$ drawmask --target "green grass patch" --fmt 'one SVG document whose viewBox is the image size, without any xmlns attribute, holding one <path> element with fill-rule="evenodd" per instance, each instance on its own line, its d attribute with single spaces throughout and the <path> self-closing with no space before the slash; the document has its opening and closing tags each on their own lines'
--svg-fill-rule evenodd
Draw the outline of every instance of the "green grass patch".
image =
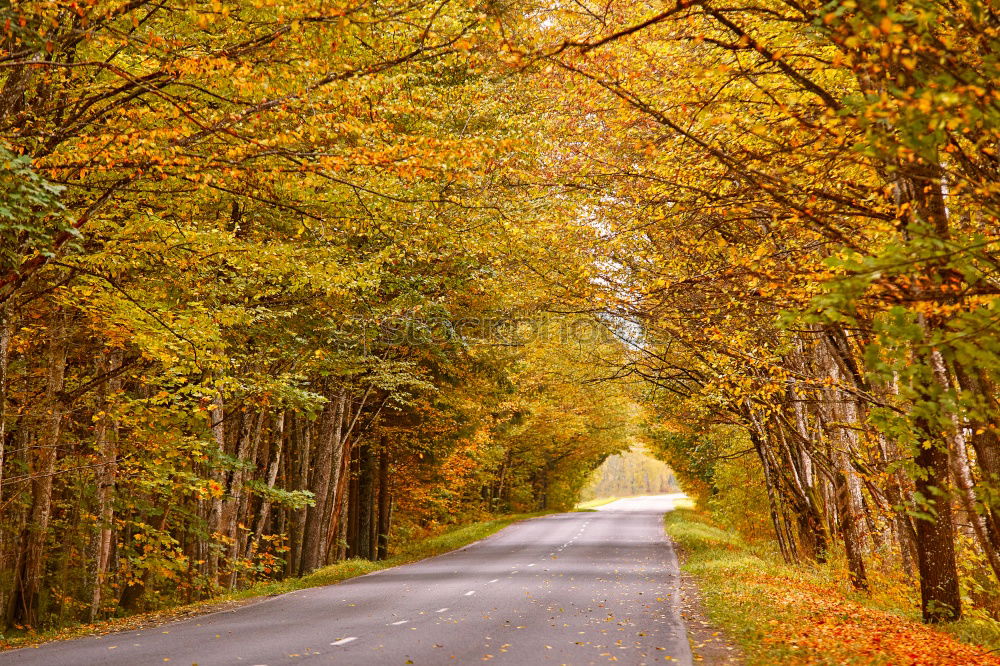
<svg viewBox="0 0 1000 666">
<path fill-rule="evenodd" d="M 53 640 L 65 640 L 89 635 L 131 630 L 237 606 L 251 599 L 282 594 L 302 589 L 333 584 L 348 579 L 450 552 L 487 537 L 516 522 L 543 515 L 547 512 L 513 514 L 456 527 L 434 536 L 408 544 L 390 558 L 377 562 L 359 559 L 349 559 L 320 569 L 301 577 L 262 583 L 191 604 L 88 624 L 40 632 L 25 632 L 0 637 L 0 649 L 10 649 L 29 646 Z"/>
<path fill-rule="evenodd" d="M 618 500 L 620 497 L 608 497 L 604 498 L 600 498 L 579 503 L 574 507 L 573 511 L 591 511 L 598 507 L 605 505 Z"/>
</svg>

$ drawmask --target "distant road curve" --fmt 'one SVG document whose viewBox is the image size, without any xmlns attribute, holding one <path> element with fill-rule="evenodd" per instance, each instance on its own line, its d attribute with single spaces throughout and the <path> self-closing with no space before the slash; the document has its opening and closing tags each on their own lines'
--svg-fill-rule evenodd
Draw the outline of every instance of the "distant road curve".
<svg viewBox="0 0 1000 666">
<path fill-rule="evenodd" d="M 677 557 L 663 533 L 662 516 L 682 494 L 627 498 L 599 507 L 597 511 L 549 515 L 515 524 L 484 540 L 448 554 L 323 587 L 293 592 L 229 611 L 200 616 L 144 630 L 64 641 L 0 653 L 0 665 L 37 666 L 249 665 L 308 664 L 390 665 L 399 664 L 468 664 L 486 661 L 517 666 L 540 664 L 691 664 L 691 654 L 680 613 Z"/>
</svg>

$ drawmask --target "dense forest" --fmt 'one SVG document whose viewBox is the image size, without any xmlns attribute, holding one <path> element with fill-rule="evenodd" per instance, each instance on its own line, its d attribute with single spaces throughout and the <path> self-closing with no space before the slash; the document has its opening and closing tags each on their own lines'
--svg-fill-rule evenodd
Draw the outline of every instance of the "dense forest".
<svg viewBox="0 0 1000 666">
<path fill-rule="evenodd" d="M 189 601 L 265 579 L 299 575 L 347 557 L 379 558 L 413 535 L 497 512 L 567 509 L 600 462 L 640 441 L 675 470 L 684 488 L 734 528 L 767 535 L 789 562 L 844 563 L 852 585 L 863 595 L 875 571 L 896 573 L 917 592 L 924 620 L 1000 619 L 1000 276 L 1000 16 L 988 0 L 679 0 L 675 3 L 274 0 L 33 0 L 8 6 L 0 40 L 0 615 L 7 627 L 52 626 Z"/>
</svg>

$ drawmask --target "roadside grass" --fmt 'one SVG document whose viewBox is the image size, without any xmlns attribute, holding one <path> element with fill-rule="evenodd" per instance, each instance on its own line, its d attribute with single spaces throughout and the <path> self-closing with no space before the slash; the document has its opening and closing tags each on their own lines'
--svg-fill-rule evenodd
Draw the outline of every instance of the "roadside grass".
<svg viewBox="0 0 1000 666">
<path fill-rule="evenodd" d="M 609 497 L 605 498 L 601 498 L 579 503 L 572 510 L 576 512 L 587 511 L 592 511 L 597 507 L 605 505 L 618 500 L 620 497 Z"/>
<path fill-rule="evenodd" d="M 910 597 L 881 590 L 869 597 L 851 592 L 837 562 L 827 566 L 787 565 L 764 544 L 747 544 L 736 533 L 716 525 L 706 514 L 690 508 L 680 508 L 665 515 L 666 530 L 684 554 L 683 569 L 696 577 L 710 619 L 742 646 L 748 664 L 1000 664 L 1000 658 L 995 651 L 1000 645 L 996 624 L 971 619 L 936 628 L 921 624 Z"/>
<path fill-rule="evenodd" d="M 487 537 L 516 522 L 543 515 L 549 512 L 513 514 L 456 527 L 434 536 L 408 544 L 388 559 L 376 562 L 359 559 L 349 559 L 320 569 L 301 577 L 262 583 L 194 603 L 92 623 L 38 632 L 27 631 L 0 636 L 0 650 L 20 648 L 55 640 L 65 640 L 84 636 L 134 630 L 217 611 L 238 607 L 255 598 L 273 596 L 307 588 L 329 585 L 348 579 L 450 552 Z"/>
</svg>

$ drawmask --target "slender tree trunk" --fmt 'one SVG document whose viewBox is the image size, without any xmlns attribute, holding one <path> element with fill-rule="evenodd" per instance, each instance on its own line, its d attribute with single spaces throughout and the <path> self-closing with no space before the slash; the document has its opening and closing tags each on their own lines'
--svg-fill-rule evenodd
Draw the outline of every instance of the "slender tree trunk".
<svg viewBox="0 0 1000 666">
<path fill-rule="evenodd" d="M 796 418 L 796 428 L 794 434 L 782 426 L 777 427 L 782 454 L 786 461 L 785 465 L 788 469 L 790 502 L 793 506 L 799 535 L 799 542 L 810 558 L 818 562 L 826 562 L 827 538 L 823 528 L 822 510 L 816 500 L 811 456 L 803 443 L 810 441 L 804 420 L 799 424 L 801 406 L 797 404 L 793 408 Z M 789 392 L 790 398 L 794 400 L 795 396 Z"/>
<path fill-rule="evenodd" d="M 333 474 L 328 495 L 327 513 L 329 517 L 326 532 L 323 560 L 328 564 L 338 559 L 337 545 L 339 510 L 341 479 L 344 472 L 343 465 L 343 459 L 347 445 L 346 440 L 349 428 L 344 428 L 349 416 L 345 401 L 345 409 L 341 410 L 337 423 L 335 439 L 335 454 L 331 466 Z"/>
<path fill-rule="evenodd" d="M 899 549 L 902 568 L 907 577 L 913 577 L 916 572 L 917 553 L 915 544 L 916 538 L 916 532 L 908 511 L 909 504 L 905 499 L 907 492 L 905 484 L 905 475 L 901 470 L 897 469 L 887 475 L 885 483 L 885 491 L 886 497 L 892 506 L 894 532 Z M 887 467 L 899 457 L 899 453 L 895 445 L 882 435 L 878 435 L 878 441 L 882 467 Z"/>
<path fill-rule="evenodd" d="M 300 449 L 298 471 L 298 490 L 308 490 L 311 486 L 311 446 L 312 430 L 308 423 L 302 417 L 296 417 L 297 428 L 296 432 L 300 434 Z M 308 511 L 308 507 L 304 507 L 297 512 L 295 526 L 292 536 L 293 558 L 293 565 L 291 570 L 294 575 L 300 575 L 305 573 L 304 564 L 304 557 L 305 531 Z"/>
<path fill-rule="evenodd" d="M 375 459 L 372 451 L 373 447 L 371 443 L 365 443 L 359 450 L 358 510 L 357 540 L 358 544 L 356 556 L 366 559 L 373 559 L 372 526 L 373 484 L 375 476 L 373 466 Z"/>
<path fill-rule="evenodd" d="M 379 456 L 378 484 L 379 488 L 378 507 L 378 526 L 376 559 L 380 561 L 386 559 L 388 552 L 390 525 L 390 516 L 391 494 L 389 473 L 390 463 L 390 454 L 387 441 L 383 439 L 382 445 Z"/>
<path fill-rule="evenodd" d="M 276 483 L 283 451 L 285 412 L 281 410 L 277 417 L 273 434 L 274 444 L 271 461 L 268 467 L 265 483 L 269 490 L 273 489 Z M 254 556 L 256 549 L 265 529 L 270 516 L 271 504 L 270 498 L 266 495 L 262 498 L 255 525 L 248 540 L 246 551 L 246 558 L 251 561 Z"/>
<path fill-rule="evenodd" d="M 329 521 L 328 508 L 328 498 L 333 468 L 336 463 L 336 450 L 339 445 L 337 424 L 342 421 L 346 397 L 346 390 L 342 388 L 337 398 L 327 404 L 321 417 L 318 435 L 319 448 L 316 453 L 316 478 L 312 488 L 316 504 L 308 510 L 304 537 L 302 569 L 305 573 L 324 565 L 326 531 Z"/>
<path fill-rule="evenodd" d="M 97 503 L 96 512 L 98 524 L 88 546 L 88 578 L 90 607 L 87 616 L 89 621 L 94 621 L 99 614 L 104 580 L 107 571 L 110 556 L 114 517 L 112 501 L 116 477 L 118 421 L 107 412 L 114 407 L 111 403 L 121 386 L 121 380 L 116 377 L 107 382 L 102 397 L 102 413 L 98 421 L 96 437 L 96 446 L 99 464 L 97 476 Z M 115 372 L 121 365 L 121 352 L 115 351 L 108 354 L 106 362 L 99 365 L 98 372 Z"/>
<path fill-rule="evenodd" d="M 223 522 L 223 512 L 225 477 L 225 471 L 217 464 L 210 470 L 211 478 L 215 486 L 209 510 L 208 525 L 209 536 L 207 546 L 208 552 L 207 565 L 207 574 L 213 585 L 218 583 L 220 551 L 221 547 L 218 543 Z M 220 392 L 216 397 L 209 412 L 210 426 L 218 453 L 223 456 L 226 452 L 225 415 L 223 398 Z"/>
<path fill-rule="evenodd" d="M 12 327 L 12 319 L 5 305 L 0 305 L 0 506 L 3 506 L 3 474 L 5 461 L 6 441 L 6 407 L 7 375 L 9 364 L 9 349 Z"/>
<path fill-rule="evenodd" d="M 971 392 L 978 396 L 983 403 L 981 408 L 984 413 L 978 415 L 968 423 L 968 441 L 973 447 L 978 467 L 981 472 L 981 486 L 985 509 L 983 517 L 987 528 L 987 536 L 995 551 L 1000 551 L 1000 423 L 996 416 L 1000 411 L 1000 393 L 983 373 L 966 370 L 961 363 L 956 363 L 955 368 L 960 388 Z"/>
<path fill-rule="evenodd" d="M 864 560 L 866 546 L 865 511 L 861 483 L 851 461 L 859 448 L 857 429 L 861 427 L 861 418 L 856 400 L 844 387 L 848 386 L 857 387 L 858 380 L 853 374 L 844 372 L 841 367 L 849 364 L 845 358 L 847 352 L 838 345 L 830 331 L 825 331 L 817 350 L 819 365 L 833 383 L 833 388 L 827 391 L 820 409 L 825 418 L 825 430 L 832 439 L 831 445 L 833 462 L 836 468 L 834 480 L 839 519 L 838 524 L 844 543 L 852 585 L 856 590 L 869 591 L 867 572 Z"/>
<path fill-rule="evenodd" d="M 234 589 L 237 583 L 239 572 L 239 556 L 242 551 L 241 543 L 248 529 L 243 527 L 247 512 L 248 496 L 246 489 L 246 465 L 253 460 L 261 440 L 266 412 L 262 409 L 254 415 L 246 412 L 243 417 L 244 425 L 241 429 L 241 435 L 237 450 L 237 468 L 233 470 L 230 477 L 228 506 L 225 515 L 224 531 L 230 539 L 228 551 L 229 568 L 228 589 Z"/>
<path fill-rule="evenodd" d="M 947 434 L 950 444 L 951 455 L 949 457 L 952 473 L 956 482 L 960 502 L 967 515 L 974 534 L 989 562 L 996 578 L 1000 581 L 1000 555 L 994 547 L 987 532 L 987 523 L 980 511 L 968 459 L 968 446 L 964 433 L 964 428 L 956 413 L 952 412 L 948 415 L 951 421 L 951 429 Z M 939 350 L 931 350 L 931 357 L 935 378 L 941 388 L 946 391 L 953 389 L 952 377 Z"/>
<path fill-rule="evenodd" d="M 863 548 L 860 541 L 863 537 L 859 525 L 862 515 L 863 508 L 857 506 L 850 488 L 849 476 L 852 472 L 849 461 L 845 452 L 841 451 L 836 454 L 837 464 L 836 484 L 840 511 L 840 529 L 842 538 L 844 542 L 851 582 L 856 590 L 869 591 L 866 566 L 863 558 Z"/>
<path fill-rule="evenodd" d="M 337 547 L 336 559 L 341 560 L 347 556 L 348 520 L 344 519 L 345 500 L 348 496 L 351 482 L 351 469 L 350 465 L 353 457 L 353 439 L 347 436 L 341 448 L 341 463 L 335 495 L 332 521 Z"/>
<path fill-rule="evenodd" d="M 350 469 L 351 469 L 349 490 L 347 507 L 348 513 L 348 527 L 347 531 L 348 557 L 353 558 L 359 557 L 359 541 L 358 537 L 359 511 L 360 456 L 361 447 L 355 447 L 351 461 Z"/>
<path fill-rule="evenodd" d="M 767 493 L 770 516 L 779 548 L 784 560 L 789 563 L 796 561 L 794 550 L 794 544 L 789 543 L 783 525 L 779 503 L 779 497 L 775 487 L 775 479 L 771 467 L 769 457 L 764 448 L 766 444 L 754 425 L 748 433 L 761 462 L 764 475 L 765 487 Z"/>
<path fill-rule="evenodd" d="M 65 409 L 60 397 L 63 387 L 67 354 L 64 315 L 58 314 L 52 326 L 47 355 L 48 373 L 46 393 L 43 436 L 36 450 L 32 467 L 32 505 L 29 522 L 22 535 L 22 549 L 21 566 L 16 576 L 12 618 L 14 622 L 32 627 L 37 623 L 39 598 L 45 558 L 45 547 L 51 515 L 53 482 L 57 458 L 57 452 Z"/>
</svg>

